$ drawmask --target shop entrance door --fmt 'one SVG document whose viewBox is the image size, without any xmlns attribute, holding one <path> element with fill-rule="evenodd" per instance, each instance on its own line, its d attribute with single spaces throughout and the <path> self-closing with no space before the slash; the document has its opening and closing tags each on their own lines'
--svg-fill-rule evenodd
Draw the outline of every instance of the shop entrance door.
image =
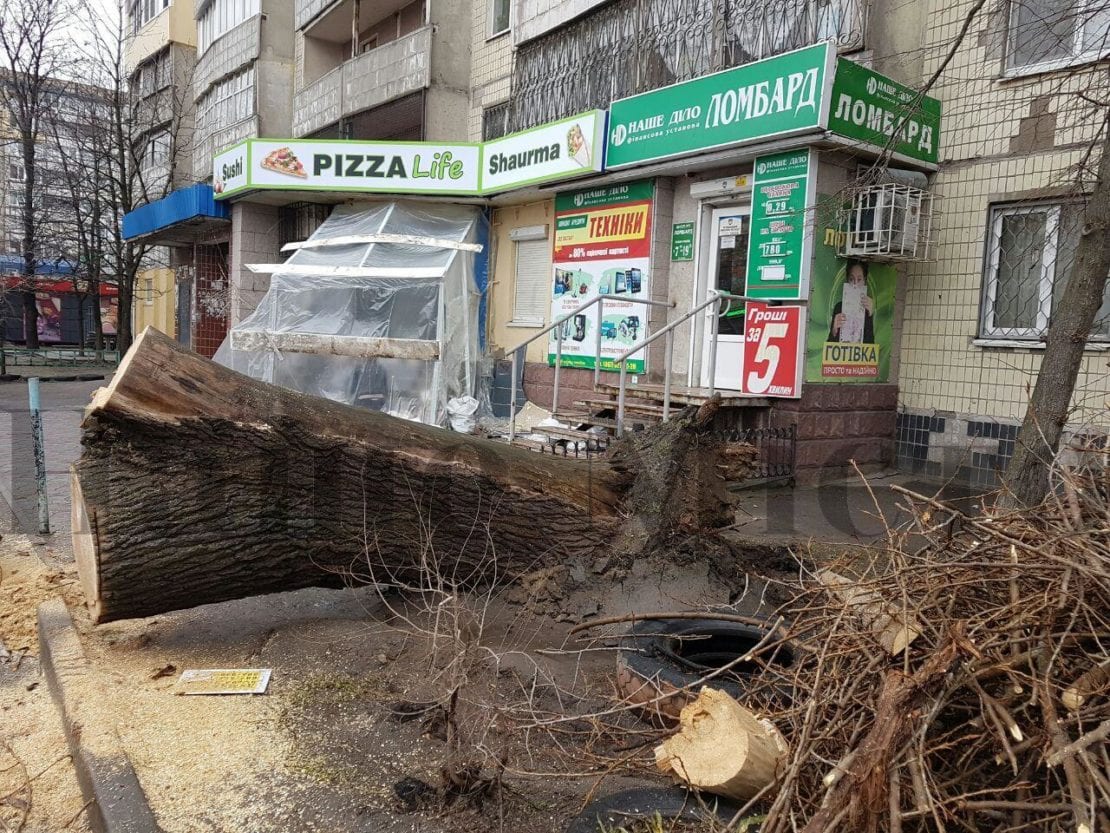
<svg viewBox="0 0 1110 833">
<path fill-rule="evenodd" d="M 699 285 L 708 289 L 714 288 L 737 295 L 744 295 L 750 227 L 750 204 L 714 208 L 705 215 L 709 228 L 702 228 L 702 240 L 709 239 L 708 255 L 700 265 Z M 714 377 L 715 388 L 739 391 L 741 387 L 744 322 L 744 305 L 735 301 L 733 307 L 720 317 Z M 709 384 L 709 364 L 713 308 L 707 310 L 704 328 L 701 385 L 706 388 Z"/>
</svg>

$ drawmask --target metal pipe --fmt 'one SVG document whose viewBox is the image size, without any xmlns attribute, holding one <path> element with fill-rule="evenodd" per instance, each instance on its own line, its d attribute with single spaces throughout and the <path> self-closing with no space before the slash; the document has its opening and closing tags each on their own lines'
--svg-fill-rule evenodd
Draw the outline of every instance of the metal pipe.
<svg viewBox="0 0 1110 833">
<path fill-rule="evenodd" d="M 556 360 L 554 370 L 552 407 L 551 412 L 554 419 L 558 409 L 558 405 L 560 378 L 560 373 L 562 357 L 563 327 L 560 321 L 560 325 L 556 331 Z"/>
<path fill-rule="evenodd" d="M 712 304 L 711 329 L 711 338 L 709 348 L 709 355 L 708 359 L 709 369 L 708 377 L 709 381 L 709 396 L 712 397 L 715 392 L 715 381 L 717 346 L 719 330 L 719 320 L 722 296 L 718 294 L 714 299 L 716 303 Z"/>
<path fill-rule="evenodd" d="M 671 381 L 673 350 L 673 337 L 674 331 L 671 330 L 666 333 L 665 342 L 664 387 L 663 408 L 663 416 L 662 418 L 664 422 L 668 420 L 670 411 L 671 385 Z"/>
<path fill-rule="evenodd" d="M 519 355 L 519 350 L 514 350 L 512 354 L 511 384 L 510 403 L 510 416 L 509 439 L 510 443 L 515 440 L 515 431 L 517 411 L 516 409 L 517 387 L 517 379 Z"/>
<path fill-rule="evenodd" d="M 598 325 L 595 335 L 594 385 L 595 391 L 600 382 L 601 362 L 601 333 L 603 318 L 603 306 L 604 296 L 598 296 Z"/>
<path fill-rule="evenodd" d="M 46 534 L 50 532 L 44 441 L 40 407 L 39 377 L 30 377 L 28 381 L 29 409 L 30 413 L 38 508 L 38 530 L 40 534 Z"/>
<path fill-rule="evenodd" d="M 620 370 L 618 400 L 618 406 L 616 422 L 616 433 L 617 437 L 623 436 L 623 426 L 625 410 L 626 384 L 627 362 L 626 358 L 620 361 Z"/>
</svg>

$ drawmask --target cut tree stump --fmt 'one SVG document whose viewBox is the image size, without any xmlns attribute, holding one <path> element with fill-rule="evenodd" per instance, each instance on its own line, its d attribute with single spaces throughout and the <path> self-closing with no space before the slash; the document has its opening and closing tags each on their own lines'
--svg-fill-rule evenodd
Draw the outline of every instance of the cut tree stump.
<svg viewBox="0 0 1110 833">
<path fill-rule="evenodd" d="M 688 409 L 668 423 L 617 441 L 605 462 L 566 460 L 313 397 L 245 377 L 187 350 L 150 327 L 135 341 L 108 387 L 96 392 L 83 422 L 83 455 L 72 471 L 73 536 L 81 582 L 95 622 L 138 617 L 219 601 L 313 586 L 339 586 L 370 582 L 427 587 L 430 580 L 451 587 L 511 578 L 548 565 L 601 555 L 629 559 L 704 538 L 733 521 L 732 505 L 717 463 L 754 458 L 754 448 L 717 443 L 709 429 L 718 401 Z"/>
<path fill-rule="evenodd" d="M 672 773 L 690 786 L 745 803 L 776 780 L 789 751 L 781 735 L 769 721 L 761 720 L 724 691 L 707 687 L 702 689 L 698 697 L 683 708 L 680 715 L 680 731 L 655 749 L 656 764 L 661 771 Z"/>
</svg>

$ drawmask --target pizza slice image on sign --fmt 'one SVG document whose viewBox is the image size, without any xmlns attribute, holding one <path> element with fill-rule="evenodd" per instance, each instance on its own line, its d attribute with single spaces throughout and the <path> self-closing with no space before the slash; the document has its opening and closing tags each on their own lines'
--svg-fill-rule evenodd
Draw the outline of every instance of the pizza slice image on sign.
<svg viewBox="0 0 1110 833">
<path fill-rule="evenodd" d="M 274 150 L 265 157 L 261 163 L 261 167 L 282 174 L 303 179 L 308 177 L 304 167 L 289 147 L 283 147 Z"/>
</svg>

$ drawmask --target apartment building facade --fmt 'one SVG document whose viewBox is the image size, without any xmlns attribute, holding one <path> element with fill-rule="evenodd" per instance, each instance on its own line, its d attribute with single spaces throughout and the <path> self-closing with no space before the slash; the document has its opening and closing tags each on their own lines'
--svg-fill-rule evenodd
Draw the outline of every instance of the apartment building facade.
<svg viewBox="0 0 1110 833">
<path fill-rule="evenodd" d="M 908 269 L 902 344 L 897 461 L 900 467 L 932 476 L 991 486 L 1010 460 L 1043 352 L 1043 336 L 1073 264 L 1084 200 L 1091 186 L 1105 113 L 1096 101 L 1106 99 L 1110 5 L 1103 1 L 1069 4 L 1007 3 L 993 0 L 978 13 L 932 93 L 943 101 L 947 130 L 939 168 L 931 183 L 938 200 L 936 258 Z M 1081 363 L 1070 420 L 1073 445 L 1104 434 L 1110 422 L 1110 286 Z M 954 44 L 972 3 L 929 3 L 923 77 L 931 77 Z"/>
<path fill-rule="evenodd" d="M 615 380 L 612 358 L 647 335 L 682 321 L 670 347 L 654 342 L 632 364 L 632 385 L 728 390 L 738 425 L 797 426 L 797 470 L 813 480 L 846 472 L 851 462 L 881 468 L 895 463 L 929 475 L 987 483 L 1003 462 L 1012 429 L 983 427 L 1015 420 L 1024 406 L 1016 392 L 1035 364 L 1035 339 L 1052 307 L 1050 271 L 1002 279 L 992 252 L 1011 248 L 1020 222 L 1027 239 L 1049 240 L 1053 251 L 1068 247 L 1060 218 L 1070 210 L 1051 201 L 1065 192 L 1057 182 L 1090 136 L 1091 120 L 1075 119 L 1056 104 L 1092 78 L 1074 76 L 1075 66 L 1103 67 L 1096 23 L 1071 31 L 1072 53 L 1044 57 L 1014 31 L 1043 31 L 1045 18 L 1020 17 L 1026 4 L 989 0 L 926 98 L 914 92 L 934 74 L 951 49 L 969 4 L 904 4 L 884 0 L 706 0 L 692 5 L 663 0 L 480 0 L 446 7 L 301 0 L 293 7 L 291 120 L 272 140 L 236 145 L 214 161 L 217 203 L 231 206 L 229 321 L 248 317 L 270 288 L 265 264 L 280 264 L 282 247 L 307 240 L 336 204 L 418 198 L 423 204 L 482 205 L 490 222 L 482 298 L 484 350 L 504 355 L 537 334 L 522 355 L 524 392 L 541 404 L 551 405 L 554 352 L 572 354 L 562 368 L 562 405 L 595 393 L 593 365 Z M 344 157 L 354 179 L 338 176 L 340 153 L 369 160 L 415 140 L 427 158 L 449 152 L 472 183 L 429 189 L 409 176 L 386 184 Z M 622 261 L 592 272 L 568 228 L 636 216 L 639 237 L 617 252 Z M 747 315 L 791 318 L 790 373 L 771 380 L 767 354 L 755 350 Z M 813 119 L 758 127 L 758 118 L 775 108 L 775 81 L 812 110 Z M 859 244 L 860 224 L 915 215 L 880 251 Z M 1016 326 L 986 305 L 1015 296 L 1039 302 L 1033 326 Z M 493 175 L 564 153 L 582 166 L 535 178 Z M 640 296 L 612 319 L 575 312 L 598 294 Z M 715 291 L 759 300 L 721 305 L 721 315 L 688 313 Z M 1083 388 L 1100 397 L 1098 335 L 1093 340 Z M 546 331 L 557 318 L 567 320 L 561 345 Z M 770 202 L 769 194 L 801 199 L 801 205 Z"/>
</svg>

